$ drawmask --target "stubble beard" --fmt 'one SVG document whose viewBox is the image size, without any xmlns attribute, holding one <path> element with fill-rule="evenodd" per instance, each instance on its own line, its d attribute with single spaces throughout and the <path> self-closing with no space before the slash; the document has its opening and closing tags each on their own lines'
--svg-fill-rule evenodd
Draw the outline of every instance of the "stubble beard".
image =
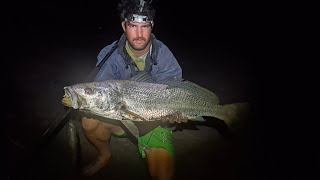
<svg viewBox="0 0 320 180">
<path fill-rule="evenodd" d="M 145 38 L 135 38 L 132 42 L 128 41 L 128 42 L 132 49 L 134 49 L 136 51 L 141 51 L 145 49 L 148 45 L 150 41 L 149 39 L 148 43 Z M 137 40 L 141 40 L 145 42 L 141 44 L 136 44 L 133 42 Z"/>
</svg>

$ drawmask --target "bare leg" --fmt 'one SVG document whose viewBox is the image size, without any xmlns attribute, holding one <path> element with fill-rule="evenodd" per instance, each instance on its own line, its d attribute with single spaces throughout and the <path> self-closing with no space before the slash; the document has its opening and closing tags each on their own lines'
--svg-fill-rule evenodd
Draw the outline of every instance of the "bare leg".
<svg viewBox="0 0 320 180">
<path fill-rule="evenodd" d="M 110 146 L 111 133 L 110 129 L 109 129 L 105 127 L 103 122 L 93 119 L 82 118 L 82 124 L 84 131 L 84 133 L 87 138 L 97 149 L 99 154 L 95 161 L 87 166 L 83 169 L 83 174 L 89 176 L 93 175 L 97 172 L 102 168 L 107 165 L 111 157 Z"/>
<path fill-rule="evenodd" d="M 170 180 L 173 178 L 174 166 L 174 162 L 173 158 L 170 154 L 169 152 L 164 149 L 160 148 L 152 148 L 150 151 L 146 152 L 148 165 L 149 171 L 153 179 L 160 180 Z"/>
</svg>

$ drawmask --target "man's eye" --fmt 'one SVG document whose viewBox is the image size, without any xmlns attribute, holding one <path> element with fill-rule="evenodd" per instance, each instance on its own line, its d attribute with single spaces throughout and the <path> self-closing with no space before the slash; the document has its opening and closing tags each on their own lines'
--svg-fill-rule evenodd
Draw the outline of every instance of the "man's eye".
<svg viewBox="0 0 320 180">
<path fill-rule="evenodd" d="M 88 87 L 84 89 L 85 93 L 85 94 L 89 94 L 89 95 L 93 94 L 93 89 Z"/>
</svg>

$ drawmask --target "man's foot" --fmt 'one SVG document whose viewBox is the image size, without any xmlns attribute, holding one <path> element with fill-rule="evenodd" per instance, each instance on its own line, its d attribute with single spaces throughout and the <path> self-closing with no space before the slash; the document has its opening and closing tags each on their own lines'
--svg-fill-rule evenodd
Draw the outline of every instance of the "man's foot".
<svg viewBox="0 0 320 180">
<path fill-rule="evenodd" d="M 83 169 L 83 175 L 88 176 L 90 176 L 94 174 L 107 165 L 108 161 L 109 163 L 110 155 L 109 157 L 107 156 L 100 156 L 92 163 L 91 163 L 84 168 Z"/>
</svg>

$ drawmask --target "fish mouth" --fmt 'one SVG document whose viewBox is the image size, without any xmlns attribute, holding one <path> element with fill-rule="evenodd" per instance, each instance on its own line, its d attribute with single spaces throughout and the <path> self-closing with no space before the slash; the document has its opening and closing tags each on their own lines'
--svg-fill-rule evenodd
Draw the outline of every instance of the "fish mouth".
<svg viewBox="0 0 320 180">
<path fill-rule="evenodd" d="M 72 107 L 72 105 L 71 98 L 67 97 L 63 97 L 62 102 L 63 105 L 68 107 Z"/>
<path fill-rule="evenodd" d="M 65 87 L 64 90 L 65 90 L 65 94 L 62 100 L 62 104 L 65 106 L 75 108 L 73 109 L 77 109 L 79 108 L 78 99 L 78 98 L 74 91 L 69 87 Z"/>
</svg>

